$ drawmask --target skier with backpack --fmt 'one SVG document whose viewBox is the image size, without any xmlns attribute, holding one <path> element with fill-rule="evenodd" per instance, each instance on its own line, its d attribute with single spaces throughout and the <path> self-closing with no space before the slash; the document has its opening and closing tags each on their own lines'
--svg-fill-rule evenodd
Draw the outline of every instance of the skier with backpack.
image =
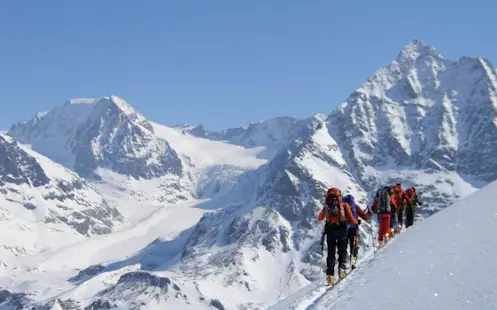
<svg viewBox="0 0 497 310">
<path fill-rule="evenodd" d="M 412 187 L 407 190 L 406 195 L 409 199 L 406 210 L 406 228 L 412 226 L 413 224 L 417 205 L 422 205 L 422 204 L 417 195 L 414 187 Z"/>
<path fill-rule="evenodd" d="M 398 213 L 397 202 L 394 189 L 396 187 L 394 186 L 390 187 L 389 188 L 390 199 L 391 205 L 391 210 L 390 225 L 390 229 L 389 234 L 390 232 L 391 237 L 394 237 L 397 230 L 397 219 Z"/>
<path fill-rule="evenodd" d="M 402 188 L 401 184 L 397 183 L 393 188 L 394 193 L 395 197 L 397 210 L 396 211 L 397 222 L 396 225 L 396 233 L 400 233 L 401 232 L 404 221 L 404 215 L 406 212 L 406 207 L 410 200 Z"/>
<path fill-rule="evenodd" d="M 389 238 L 389 234 L 391 230 L 390 226 L 392 209 L 395 205 L 395 201 L 394 197 L 390 193 L 390 187 L 383 187 L 378 189 L 376 193 L 375 198 L 373 202 L 372 207 L 373 212 L 378 215 L 379 228 L 378 233 L 378 241 L 380 247 L 384 245 L 384 241 Z"/>
<path fill-rule="evenodd" d="M 368 221 L 371 216 L 370 210 L 368 214 L 363 211 L 355 202 L 355 198 L 351 195 L 347 195 L 343 197 L 343 201 L 349 204 L 351 210 L 354 217 L 358 222 L 358 224 L 348 224 L 348 242 L 350 254 L 351 270 L 355 269 L 356 265 L 359 246 L 359 226 L 361 223 L 360 216 L 363 220 Z"/>
<path fill-rule="evenodd" d="M 327 268 L 326 273 L 329 286 L 334 286 L 334 280 L 336 256 L 335 255 L 338 249 L 339 275 L 340 280 L 345 277 L 347 246 L 348 223 L 357 225 L 358 221 L 355 219 L 349 204 L 343 201 L 340 190 L 336 188 L 330 188 L 327 192 L 325 201 L 325 205 L 318 215 L 318 220 L 320 221 L 325 220 L 324 233 L 325 234 L 328 247 L 327 260 Z"/>
</svg>

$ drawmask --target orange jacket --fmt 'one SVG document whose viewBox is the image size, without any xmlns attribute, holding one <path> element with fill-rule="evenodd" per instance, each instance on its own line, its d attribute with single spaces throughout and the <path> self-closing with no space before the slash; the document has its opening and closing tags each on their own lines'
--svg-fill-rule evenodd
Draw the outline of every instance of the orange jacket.
<svg viewBox="0 0 497 310">
<path fill-rule="evenodd" d="M 398 207 L 403 206 L 404 206 L 412 200 L 408 197 L 404 191 L 401 186 L 395 186 L 394 189 L 395 196 L 396 202 Z"/>
<path fill-rule="evenodd" d="M 358 225 L 358 222 L 354 217 L 350 207 L 348 203 L 344 202 L 343 201 L 344 212 L 345 210 L 345 215 L 350 224 Z M 318 220 L 321 221 L 325 219 L 324 207 L 320 212 L 318 216 Z"/>
<path fill-rule="evenodd" d="M 395 208 L 397 207 L 399 202 L 395 194 L 395 190 L 393 187 L 390 191 L 390 197 L 391 205 Z"/>
</svg>

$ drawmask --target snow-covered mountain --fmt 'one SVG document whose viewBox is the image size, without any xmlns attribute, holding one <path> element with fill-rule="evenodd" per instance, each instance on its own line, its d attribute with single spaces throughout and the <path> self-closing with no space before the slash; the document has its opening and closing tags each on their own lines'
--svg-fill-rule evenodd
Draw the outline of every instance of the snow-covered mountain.
<svg viewBox="0 0 497 310">
<path fill-rule="evenodd" d="M 7 133 L 21 143 L 30 144 L 42 154 L 55 160 L 83 176 L 91 176 L 98 167 L 107 168 L 118 173 L 138 178 L 148 179 L 169 174 L 181 174 L 182 170 L 181 162 L 176 153 L 165 140 L 157 138 L 154 134 L 153 126 L 127 103 L 114 95 L 99 100 L 93 99 L 76 99 L 67 101 L 64 105 L 46 113 L 39 113 L 30 121 L 14 124 Z"/>
<path fill-rule="evenodd" d="M 377 309 L 490 309 L 497 309 L 497 283 L 494 278 L 497 273 L 497 266 L 494 262 L 497 254 L 497 240 L 494 236 L 496 231 L 497 209 L 494 202 L 497 189 L 497 180 L 480 190 L 407 230 L 368 259 L 367 263 L 357 269 L 331 291 L 327 291 L 324 284 L 312 290 L 305 290 L 274 305 L 270 310 L 325 309 L 342 309 L 361 310 L 366 308 Z"/>
<path fill-rule="evenodd" d="M 239 173 L 244 169 L 265 163 L 264 156 L 260 155 L 260 159 L 248 159 L 244 154 L 245 148 L 227 146 L 221 141 L 213 142 L 185 134 L 181 130 L 160 125 L 147 120 L 122 99 L 114 95 L 100 99 L 74 99 L 48 112 L 39 113 L 31 120 L 17 123 L 11 126 L 8 135 L 21 142 L 30 146 L 38 152 L 76 172 L 81 176 L 98 182 L 96 186 L 113 195 L 117 192 L 125 192 L 135 200 L 156 203 L 175 203 L 205 196 L 205 173 L 216 171 L 218 165 L 231 170 L 230 175 Z M 252 153 L 260 150 L 254 149 Z"/>
<path fill-rule="evenodd" d="M 393 63 L 379 70 L 359 88 L 337 109 L 329 115 L 330 133 L 336 140 L 345 154 L 345 159 L 361 186 L 369 192 L 373 191 L 379 180 L 393 182 L 397 180 L 418 186 L 432 207 L 431 212 L 439 209 L 469 191 L 461 189 L 447 191 L 442 195 L 431 195 L 438 189 L 466 186 L 478 187 L 497 178 L 497 163 L 493 159 L 497 149 L 497 75 L 494 67 L 486 59 L 464 57 L 457 61 L 447 61 L 431 47 L 420 41 L 413 41 L 404 48 Z M 431 175 L 432 182 L 420 185 L 418 173 Z"/>
<path fill-rule="evenodd" d="M 118 210 L 112 205 L 92 186 L 72 172 L 14 141 L 11 137 L 0 134 L 0 207 L 1 235 L 0 260 L 6 257 L 12 257 L 36 254 L 42 251 L 52 250 L 70 243 L 83 240 L 91 236 L 108 234 L 121 224 L 122 216 Z"/>
<path fill-rule="evenodd" d="M 211 132 L 200 126 L 180 126 L 172 128 L 148 121 L 120 98 L 86 99 L 71 100 L 63 106 L 11 127 L 9 135 L 85 177 L 109 199 L 117 201 L 128 220 L 140 214 L 140 220 L 125 228 L 104 237 L 88 239 L 59 250 L 25 258 L 14 282 L 8 274 L 0 278 L 0 287 L 5 287 L 11 294 L 24 293 L 22 305 L 81 309 L 150 309 L 168 306 L 180 309 L 261 309 L 311 283 L 323 275 L 323 258 L 320 246 L 322 224 L 316 218 L 328 186 L 338 186 L 345 194 L 352 193 L 363 208 L 371 203 L 371 193 L 379 186 L 400 182 L 405 187 L 415 185 L 424 203 L 419 212 L 422 216 L 430 215 L 497 178 L 497 168 L 492 158 L 497 146 L 497 111 L 496 70 L 484 59 L 463 58 L 458 61 L 445 61 L 434 49 L 419 41 L 414 41 L 405 47 L 395 61 L 378 71 L 337 109 L 327 116 L 317 114 L 305 119 L 282 117 L 220 132 Z M 371 224 L 362 223 L 360 257 L 371 253 Z M 154 205 L 144 209 L 143 201 Z M 74 252 L 79 253 L 77 259 L 71 258 Z"/>
</svg>

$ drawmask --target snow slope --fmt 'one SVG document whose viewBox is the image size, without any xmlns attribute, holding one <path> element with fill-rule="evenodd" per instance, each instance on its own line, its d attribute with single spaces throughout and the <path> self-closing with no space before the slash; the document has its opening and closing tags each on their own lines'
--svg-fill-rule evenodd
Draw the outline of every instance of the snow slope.
<svg viewBox="0 0 497 310">
<path fill-rule="evenodd" d="M 304 309 L 361 309 L 403 309 L 407 310 L 422 309 L 497 309 L 497 266 L 494 261 L 497 254 L 497 241 L 494 237 L 497 230 L 497 208 L 494 202 L 497 189 L 497 180 L 473 194 L 463 199 L 407 230 L 378 252 L 372 259 L 362 264 L 342 283 L 330 292 L 318 293 L 308 301 L 300 296 L 301 300 L 293 305 L 284 302 L 269 309 L 275 310 Z M 292 299 L 299 299 L 297 295 Z"/>
<path fill-rule="evenodd" d="M 53 296 L 62 299 L 67 296 L 79 301 L 92 298 L 97 293 L 117 283 L 121 275 L 131 271 L 139 271 L 141 266 L 145 265 L 148 257 L 148 264 L 159 264 L 161 260 L 157 259 L 152 246 L 157 243 L 174 241 L 181 243 L 179 236 L 183 231 L 198 222 L 201 216 L 208 211 L 188 205 L 177 205 L 158 209 L 145 219 L 128 228 L 120 230 L 112 234 L 85 239 L 53 251 L 46 251 L 37 255 L 18 257 L 16 261 L 15 277 L 5 274 L 0 277 L 0 287 L 7 287 L 11 292 L 26 291 L 30 294 L 30 302 L 41 302 L 54 301 Z M 174 257 L 178 244 L 167 249 L 174 252 L 167 254 Z M 103 266 L 109 266 L 102 276 L 98 276 Z"/>
</svg>

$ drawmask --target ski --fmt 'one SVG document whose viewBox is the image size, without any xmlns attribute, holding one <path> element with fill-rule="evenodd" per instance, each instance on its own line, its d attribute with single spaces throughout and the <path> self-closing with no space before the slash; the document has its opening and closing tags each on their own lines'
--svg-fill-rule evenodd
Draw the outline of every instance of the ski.
<svg viewBox="0 0 497 310">
<path fill-rule="evenodd" d="M 341 280 L 339 276 L 338 279 L 333 285 L 328 285 L 330 284 L 326 283 L 324 285 L 327 289 L 328 290 L 335 288 L 339 283 L 347 278 L 347 276 L 353 272 L 353 270 L 349 270 L 351 271 L 345 273 L 345 275 Z"/>
</svg>

